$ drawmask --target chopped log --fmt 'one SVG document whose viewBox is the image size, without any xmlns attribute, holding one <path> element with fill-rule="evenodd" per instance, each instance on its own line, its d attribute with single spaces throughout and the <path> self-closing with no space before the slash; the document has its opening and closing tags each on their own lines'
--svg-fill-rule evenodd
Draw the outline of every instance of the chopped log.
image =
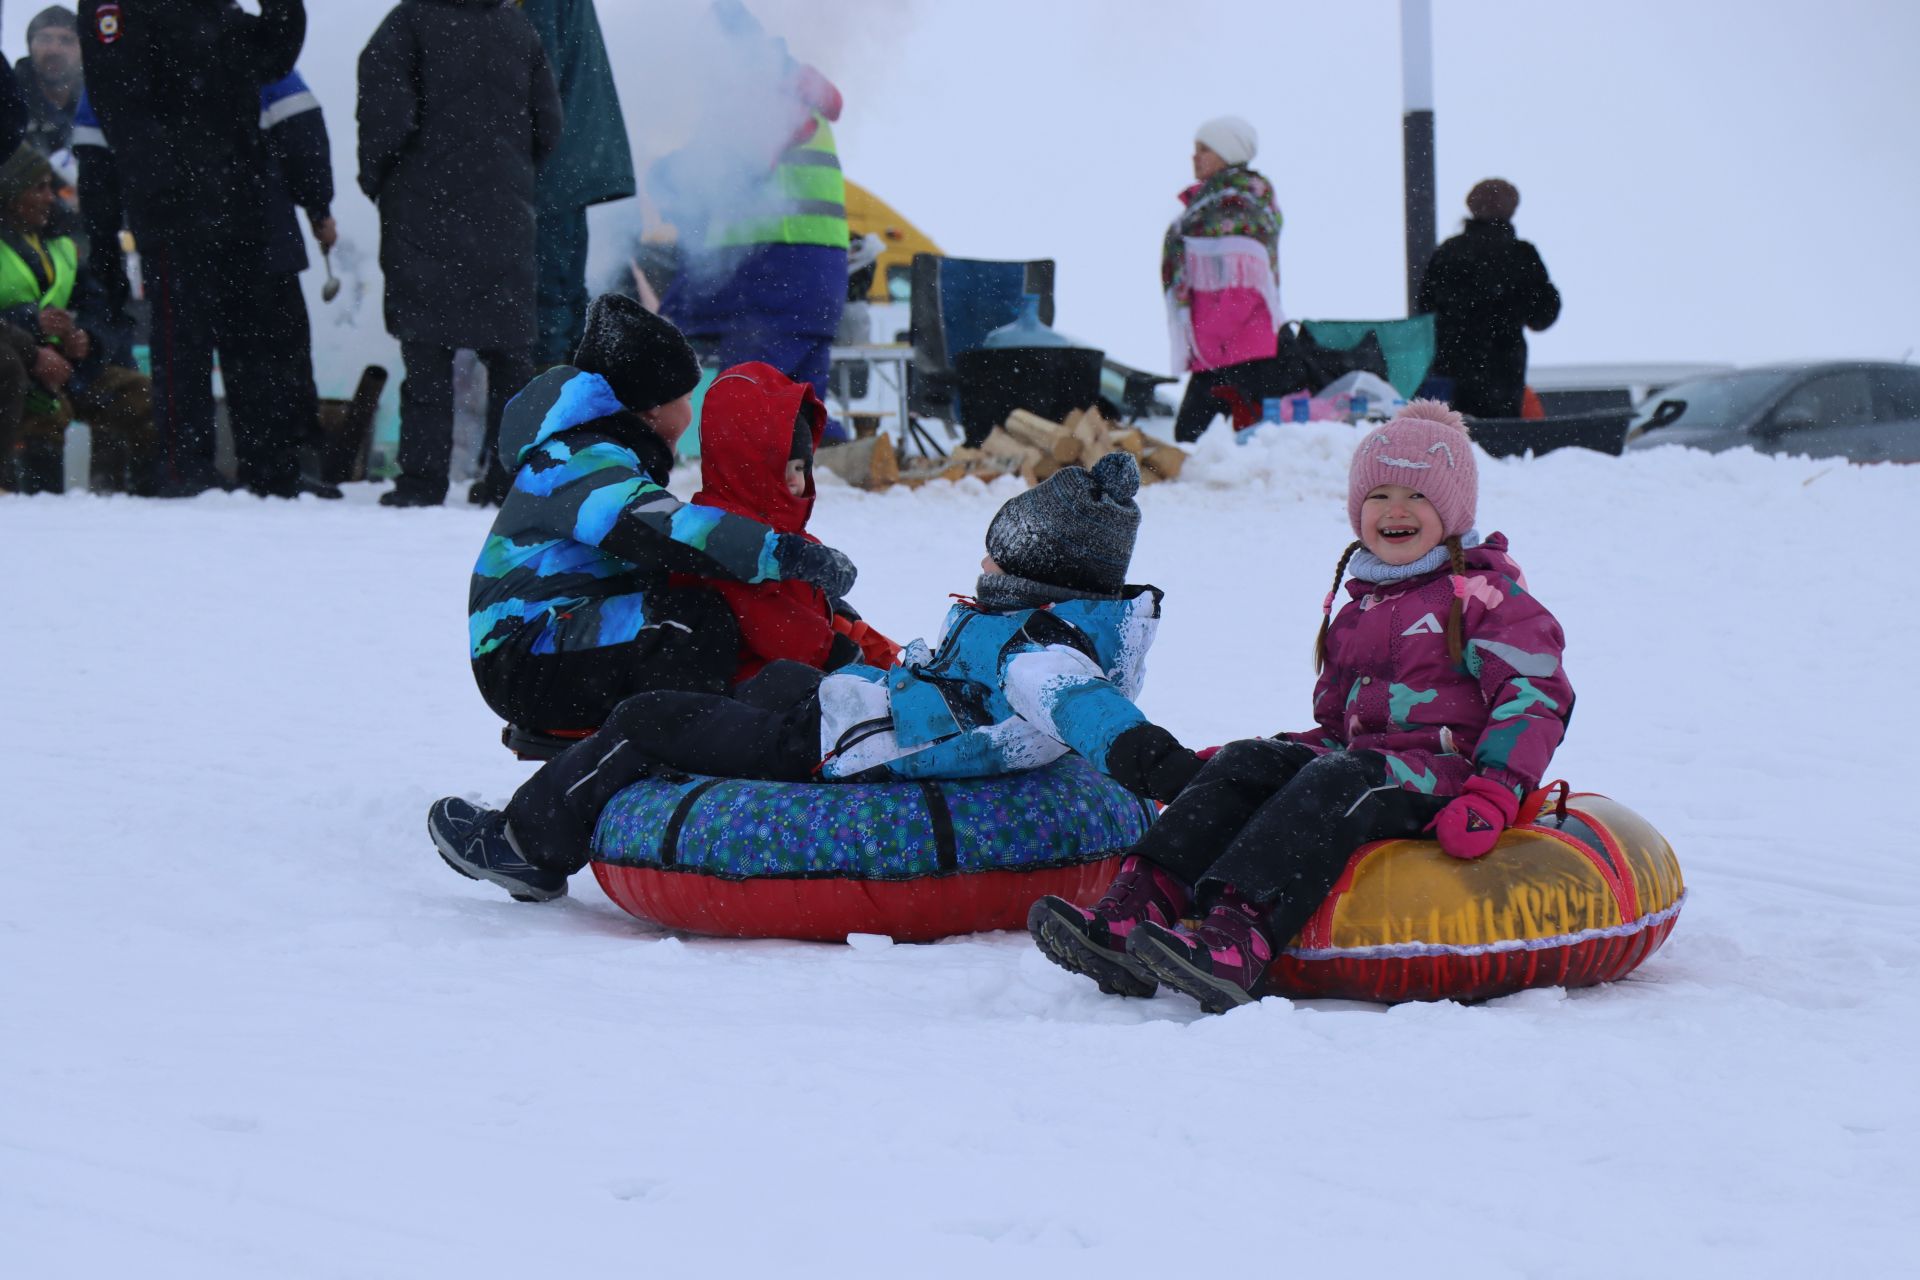
<svg viewBox="0 0 1920 1280">
<path fill-rule="evenodd" d="M 815 453 L 815 465 L 831 472 L 849 484 L 868 490 L 882 490 L 899 481 L 901 474 L 898 456 L 890 436 L 883 433 L 867 438 L 845 443 L 823 446 Z"/>
<path fill-rule="evenodd" d="M 1143 476 L 1152 475 L 1157 479 L 1172 480 L 1178 477 L 1185 461 L 1185 453 L 1172 445 L 1161 445 L 1157 447 L 1150 447 L 1140 458 Z"/>
<path fill-rule="evenodd" d="M 1080 443 L 1061 429 L 1059 425 L 1026 410 L 1015 409 L 1009 416 L 1004 425 L 1006 432 L 1015 439 L 1031 445 L 1060 463 L 1076 462 L 1080 454 Z"/>
<path fill-rule="evenodd" d="M 1023 467 L 1049 455 L 1039 448 L 1011 436 L 1001 427 L 995 427 L 983 440 L 981 451 L 989 456 L 1010 460 Z"/>
</svg>

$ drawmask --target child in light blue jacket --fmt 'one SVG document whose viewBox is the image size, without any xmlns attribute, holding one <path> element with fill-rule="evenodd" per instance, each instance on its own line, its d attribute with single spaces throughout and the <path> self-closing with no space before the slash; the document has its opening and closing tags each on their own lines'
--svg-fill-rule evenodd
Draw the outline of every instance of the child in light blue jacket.
<svg viewBox="0 0 1920 1280">
<path fill-rule="evenodd" d="M 952 607 L 936 645 L 915 640 L 889 670 L 856 664 L 828 674 L 793 662 L 774 662 L 728 697 L 661 690 L 623 701 L 600 731 L 549 762 L 519 790 L 504 811 L 488 811 L 456 798 L 441 799 L 429 813 L 430 832 L 443 857 L 464 874 L 494 881 L 523 901 L 564 895 L 567 877 L 588 862 L 590 837 L 603 807 L 620 789 L 658 770 L 780 781 L 942 779 L 993 776 L 1041 767 L 1072 751 L 1138 794 L 1166 803 L 1200 767 L 1199 759 L 1135 706 L 1160 612 L 1161 591 L 1125 583 L 1139 520 L 1137 467 L 1131 456 L 1116 452 L 1089 469 L 1068 468 L 1006 503 L 991 522 L 976 596 Z"/>
</svg>

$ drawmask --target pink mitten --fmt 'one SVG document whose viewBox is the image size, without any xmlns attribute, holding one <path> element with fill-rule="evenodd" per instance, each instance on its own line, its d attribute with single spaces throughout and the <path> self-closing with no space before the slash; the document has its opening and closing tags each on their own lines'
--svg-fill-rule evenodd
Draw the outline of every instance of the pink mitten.
<svg viewBox="0 0 1920 1280">
<path fill-rule="evenodd" d="M 1503 830 L 1513 822 L 1520 803 L 1511 789 L 1484 777 L 1476 776 L 1466 781 L 1462 794 L 1452 800 L 1428 826 L 1446 854 L 1457 858 L 1472 859 L 1483 856 L 1493 848 Z"/>
</svg>

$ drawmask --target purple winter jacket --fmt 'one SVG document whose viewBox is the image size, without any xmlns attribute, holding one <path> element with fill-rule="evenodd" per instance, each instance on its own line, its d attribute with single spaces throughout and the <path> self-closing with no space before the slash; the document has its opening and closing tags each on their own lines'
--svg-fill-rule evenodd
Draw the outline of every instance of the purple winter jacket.
<svg viewBox="0 0 1920 1280">
<path fill-rule="evenodd" d="M 1328 661 L 1317 682 L 1314 703 L 1319 729 L 1279 736 L 1324 751 L 1369 749 L 1386 754 L 1391 781 L 1412 790 L 1446 796 L 1458 794 L 1475 773 L 1513 788 L 1521 796 L 1539 785 L 1565 730 L 1574 695 L 1562 665 L 1564 638 L 1558 621 L 1525 588 L 1523 575 L 1498 532 L 1464 553 L 1469 573 L 1457 581 L 1447 568 L 1409 581 L 1382 585 L 1349 580 L 1351 600 L 1336 615 L 1328 634 Z M 1454 595 L 1462 597 L 1465 671 L 1449 659 L 1445 628 Z"/>
</svg>

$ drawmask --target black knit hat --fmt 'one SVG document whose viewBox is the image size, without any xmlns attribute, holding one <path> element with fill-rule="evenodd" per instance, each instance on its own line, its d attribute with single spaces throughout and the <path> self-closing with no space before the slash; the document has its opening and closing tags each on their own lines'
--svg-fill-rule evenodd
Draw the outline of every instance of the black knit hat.
<svg viewBox="0 0 1920 1280">
<path fill-rule="evenodd" d="M 23 143 L 0 166 L 0 219 L 9 219 L 13 203 L 28 189 L 52 174 L 51 164 L 31 144 Z"/>
<path fill-rule="evenodd" d="M 1141 514 L 1133 499 L 1139 486 L 1138 466 L 1131 454 L 1116 451 L 1100 459 L 1090 471 L 1076 466 L 1064 468 L 1040 484 L 1006 502 L 992 520 L 986 535 L 986 551 L 1004 572 L 1050 585 L 1099 594 L 1117 594 L 1124 588 Z"/>
<path fill-rule="evenodd" d="M 618 294 L 603 294 L 589 303 L 584 332 L 571 362 L 576 368 L 604 376 L 621 402 L 630 410 L 645 411 L 671 402 L 695 390 L 702 374 L 699 361 L 683 335 L 672 323 L 646 309 L 637 300 Z"/>
<path fill-rule="evenodd" d="M 58 27 L 77 32 L 77 16 L 73 10 L 57 5 L 50 5 L 39 12 L 30 20 L 27 30 L 27 39 L 30 44 L 34 36 L 44 29 L 50 27 Z"/>
</svg>

